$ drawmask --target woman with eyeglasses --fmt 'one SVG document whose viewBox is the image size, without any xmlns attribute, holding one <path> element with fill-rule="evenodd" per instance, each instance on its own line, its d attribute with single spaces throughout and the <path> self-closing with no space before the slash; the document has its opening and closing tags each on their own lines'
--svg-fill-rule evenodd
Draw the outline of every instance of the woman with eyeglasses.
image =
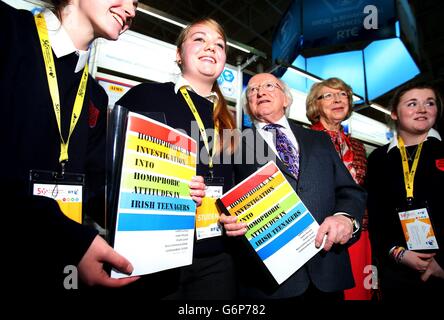
<svg viewBox="0 0 444 320">
<path fill-rule="evenodd" d="M 396 135 L 390 143 L 377 149 L 369 156 L 367 181 L 369 222 L 374 255 L 377 261 L 378 273 L 380 277 L 381 298 L 385 300 L 422 301 L 443 299 L 435 295 L 444 288 L 444 207 L 443 201 L 444 169 L 444 144 L 440 135 L 434 128 L 443 111 L 443 101 L 437 90 L 427 83 L 409 83 L 398 89 L 391 100 L 391 119 L 395 124 Z"/>
<path fill-rule="evenodd" d="M 352 112 L 352 88 L 339 78 L 330 78 L 313 85 L 306 99 L 306 113 L 309 120 L 311 121 L 313 130 L 324 131 L 330 136 L 332 141 L 339 156 L 357 184 L 363 186 L 367 168 L 367 163 L 365 149 L 362 143 L 346 134 L 343 129 L 341 123 L 345 120 L 349 118 Z M 365 279 L 369 273 L 365 268 L 372 265 L 372 259 L 370 242 L 367 227 L 367 214 L 365 214 L 361 227 L 361 231 L 359 240 L 349 247 L 349 251 L 355 283 L 355 287 L 351 289 L 345 290 L 344 295 L 345 300 L 369 300 L 373 297 L 371 287 L 365 284 Z"/>
</svg>

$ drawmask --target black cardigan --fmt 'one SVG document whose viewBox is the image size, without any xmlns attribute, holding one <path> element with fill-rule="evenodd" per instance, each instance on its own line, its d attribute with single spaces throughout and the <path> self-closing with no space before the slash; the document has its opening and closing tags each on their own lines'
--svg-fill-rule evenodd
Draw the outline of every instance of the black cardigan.
<svg viewBox="0 0 444 320">
<path fill-rule="evenodd" d="M 143 83 L 132 88 L 116 103 L 132 111 L 141 113 L 146 112 L 154 112 L 165 116 L 166 124 L 174 128 L 183 130 L 189 135 L 198 141 L 198 152 L 197 175 L 206 176 L 209 170 L 207 163 L 208 158 L 208 154 L 200 137 L 199 129 L 195 123 L 195 119 L 180 91 L 175 95 L 173 83 Z M 214 237 L 197 241 L 194 248 L 194 256 L 198 257 L 220 253 L 225 250 L 224 237 Z M 214 129 L 214 124 L 212 114 L 213 106 L 211 102 L 191 91 L 190 93 L 191 98 L 197 109 L 206 129 Z M 224 177 L 224 192 L 228 191 L 233 185 L 233 168 L 231 164 L 214 164 L 214 176 L 220 177 Z M 205 162 L 205 164 L 200 161 L 202 158 Z M 210 149 L 212 144 L 210 140 Z"/>
<path fill-rule="evenodd" d="M 438 279 L 433 277 L 425 283 L 420 282 L 418 273 L 402 265 L 397 264 L 389 256 L 389 250 L 394 246 L 407 247 L 397 212 L 397 208 L 402 208 L 405 202 L 406 196 L 400 152 L 397 147 L 393 148 L 387 153 L 388 144 L 375 150 L 368 158 L 367 186 L 368 196 L 369 232 L 372 244 L 372 251 L 378 263 L 378 268 L 381 279 L 381 288 L 407 288 L 424 287 L 432 284 Z M 423 145 L 414 181 L 414 200 L 420 204 L 426 201 L 440 248 L 435 258 L 442 268 L 444 266 L 444 204 L 443 200 L 444 190 L 444 168 L 438 165 L 438 160 L 444 161 L 444 143 L 434 138 L 428 138 Z M 415 147 L 407 147 L 411 153 Z"/>
<path fill-rule="evenodd" d="M 28 174 L 30 169 L 43 170 L 59 170 L 60 139 L 47 82 L 43 58 L 33 17 L 28 11 L 14 9 L 0 1 L 0 87 L 2 88 L 0 137 L 2 152 L 0 159 L 1 202 L 12 209 L 3 215 L 6 219 L 2 224 L 9 227 L 5 229 L 15 235 L 13 244 L 8 245 L 15 267 L 20 266 L 21 270 L 34 272 L 46 283 L 54 279 L 58 287 L 64 283 L 56 279 L 67 276 L 62 272 L 65 265 L 77 265 L 97 233 L 93 230 L 73 222 L 64 216 L 56 202 L 47 198 L 28 196 Z M 99 193 L 104 184 L 104 173 L 105 137 L 107 97 L 103 89 L 90 77 L 82 111 L 69 145 L 69 161 L 66 166 L 66 171 L 87 174 L 86 179 L 89 184 L 90 195 Z M 74 100 L 82 72 L 73 73 L 78 57 L 73 53 L 59 59 L 54 56 L 59 87 L 61 105 L 62 131 L 66 140 Z"/>
</svg>

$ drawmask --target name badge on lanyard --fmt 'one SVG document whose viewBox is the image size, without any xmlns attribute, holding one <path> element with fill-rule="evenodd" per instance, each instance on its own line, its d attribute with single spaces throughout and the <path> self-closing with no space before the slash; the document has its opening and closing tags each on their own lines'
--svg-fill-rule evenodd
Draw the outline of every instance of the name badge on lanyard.
<svg viewBox="0 0 444 320">
<path fill-rule="evenodd" d="M 88 79 L 88 64 L 85 65 L 75 99 L 71 116 L 68 136 L 65 141 L 62 135 L 62 127 L 60 93 L 58 86 L 57 74 L 44 14 L 40 13 L 34 16 L 40 42 L 51 99 L 54 112 L 60 137 L 60 153 L 59 160 L 61 167 L 61 172 L 30 170 L 30 193 L 33 195 L 45 196 L 53 199 L 57 201 L 63 213 L 70 218 L 78 223 L 82 223 L 82 210 L 84 183 L 84 174 L 64 173 L 64 166 L 69 159 L 68 150 L 70 139 L 80 117 L 83 107 Z"/>
<path fill-rule="evenodd" d="M 30 194 L 38 196 L 44 196 L 56 200 L 59 205 L 62 212 L 71 219 L 79 223 L 82 223 L 83 217 L 82 212 L 84 184 L 85 178 L 83 174 L 65 173 L 62 174 L 58 172 L 35 170 L 31 170 L 29 175 L 30 181 Z"/>
<path fill-rule="evenodd" d="M 439 248 L 429 213 L 427 209 L 427 203 L 422 203 L 418 200 L 414 198 L 414 180 L 423 145 L 423 141 L 418 145 L 415 152 L 413 163 L 411 169 L 409 166 L 406 147 L 401 136 L 398 136 L 398 146 L 400 151 L 403 171 L 404 181 L 406 193 L 406 202 L 405 206 L 406 210 L 398 210 L 398 214 L 406 242 L 408 250 L 435 250 Z"/>
<path fill-rule="evenodd" d="M 222 196 L 223 192 L 223 187 L 224 177 L 205 177 L 205 183 L 207 187 L 205 191 L 205 196 L 202 200 L 202 204 L 196 209 L 196 239 L 200 240 L 212 237 L 222 236 L 222 228 L 219 221 L 220 212 L 216 204 L 216 200 Z"/>
<path fill-rule="evenodd" d="M 420 251 L 425 250 L 434 250 L 439 249 L 434 229 L 426 206 L 418 209 L 413 209 L 406 211 L 400 211 L 398 214 L 406 241 L 407 249 L 410 250 Z"/>
</svg>

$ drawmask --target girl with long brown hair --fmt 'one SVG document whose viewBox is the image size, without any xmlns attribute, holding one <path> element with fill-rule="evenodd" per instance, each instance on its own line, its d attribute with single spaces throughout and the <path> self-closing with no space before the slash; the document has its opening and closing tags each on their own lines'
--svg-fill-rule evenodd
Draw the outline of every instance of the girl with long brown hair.
<svg viewBox="0 0 444 320">
<path fill-rule="evenodd" d="M 175 83 L 144 83 L 132 88 L 116 103 L 137 112 L 152 112 L 164 114 L 167 125 L 184 131 L 199 142 L 197 170 L 197 176 L 190 186 L 192 198 L 199 202 L 199 197 L 206 195 L 196 213 L 196 232 L 192 265 L 181 268 L 177 287 L 172 294 L 168 295 L 166 299 L 234 299 L 235 291 L 233 264 L 231 256 L 227 251 L 225 244 L 226 239 L 222 229 L 219 225 L 219 213 L 215 204 L 214 193 L 227 191 L 233 186 L 232 175 L 233 169 L 231 163 L 226 164 L 218 161 L 223 152 L 233 152 L 233 139 L 223 134 L 225 129 L 231 131 L 236 127 L 234 121 L 228 109 L 227 104 L 217 84 L 217 79 L 222 72 L 226 63 L 227 41 L 223 28 L 213 19 L 206 18 L 195 21 L 183 29 L 177 40 L 176 61 L 182 73 Z"/>
</svg>

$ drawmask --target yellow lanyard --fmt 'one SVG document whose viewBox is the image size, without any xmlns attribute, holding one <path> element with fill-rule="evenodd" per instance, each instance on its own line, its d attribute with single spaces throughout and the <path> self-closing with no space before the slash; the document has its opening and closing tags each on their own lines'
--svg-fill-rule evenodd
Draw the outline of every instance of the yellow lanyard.
<svg viewBox="0 0 444 320">
<path fill-rule="evenodd" d="M 405 186 L 407 197 L 406 199 L 413 198 L 414 178 L 419 160 L 419 159 L 423 144 L 423 142 L 420 143 L 416 152 L 415 155 L 411 170 L 410 171 L 406 149 L 403 139 L 399 135 L 398 139 L 398 143 L 401 155 L 402 160 L 403 172 Z"/>
<path fill-rule="evenodd" d="M 208 137 L 206 133 L 204 125 L 198 112 L 188 92 L 185 87 L 181 87 L 180 90 L 194 116 L 199 128 L 203 141 L 209 155 L 209 168 L 212 169 L 213 167 L 213 158 L 215 154 L 217 144 L 218 136 L 218 126 L 215 125 L 214 130 L 214 139 L 212 153 L 210 156 L 209 142 L 208 144 Z M 214 108 L 215 106 L 213 103 L 213 111 L 214 113 Z"/>
<path fill-rule="evenodd" d="M 45 64 L 47 78 L 51 97 L 61 140 L 61 144 L 59 162 L 63 164 L 66 161 L 68 161 L 68 147 L 71 135 L 76 125 L 82 110 L 88 77 L 88 65 L 86 63 L 82 76 L 74 104 L 67 141 L 65 142 L 62 135 L 61 126 L 60 98 L 59 94 L 57 78 L 52 51 L 47 30 L 46 22 L 42 13 L 35 15 L 35 19 Z"/>
</svg>

